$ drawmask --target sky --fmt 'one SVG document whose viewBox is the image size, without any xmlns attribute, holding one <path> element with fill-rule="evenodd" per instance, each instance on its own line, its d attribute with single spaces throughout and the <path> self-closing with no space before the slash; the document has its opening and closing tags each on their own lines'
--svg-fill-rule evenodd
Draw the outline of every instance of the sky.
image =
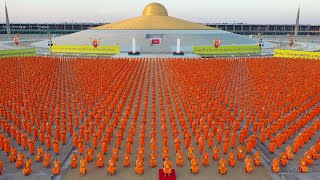
<svg viewBox="0 0 320 180">
<path fill-rule="evenodd" d="M 17 23 L 54 23 L 69 22 L 86 23 L 90 22 L 95 23 L 108 23 L 142 15 L 143 7 L 152 2 L 157 2 L 162 4 L 167 8 L 169 15 L 179 18 L 200 23 L 226 23 L 281 24 L 294 24 L 300 0 L 6 0 L 9 12 L 10 22 Z M 320 0 L 301 0 L 301 7 L 300 24 L 320 24 Z M 5 22 L 5 17 L 4 8 L 5 0 L 0 0 L 0 23 Z"/>
</svg>

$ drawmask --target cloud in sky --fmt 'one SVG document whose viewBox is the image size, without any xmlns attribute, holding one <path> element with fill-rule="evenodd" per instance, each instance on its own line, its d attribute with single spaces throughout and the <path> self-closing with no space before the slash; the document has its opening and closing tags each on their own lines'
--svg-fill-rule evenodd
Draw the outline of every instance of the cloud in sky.
<svg viewBox="0 0 320 180">
<path fill-rule="evenodd" d="M 225 22 L 230 23 L 243 23 L 290 24 L 294 24 L 296 16 L 299 0 L 156 0 L 152 1 L 148 0 L 60 0 L 7 0 L 8 8 L 11 22 L 39 23 L 80 22 L 95 22 L 93 23 L 113 22 L 124 19 L 141 15 L 143 9 L 148 3 L 155 2 L 161 3 L 167 8 L 169 15 L 196 22 L 207 23 L 221 23 Z M 319 15 L 320 0 L 302 0 L 301 5 L 301 24 L 320 24 Z M 0 18 L 1 22 L 5 22 L 4 11 L 1 11 Z M 4 0 L 1 0 L 1 6 L 4 10 Z"/>
</svg>

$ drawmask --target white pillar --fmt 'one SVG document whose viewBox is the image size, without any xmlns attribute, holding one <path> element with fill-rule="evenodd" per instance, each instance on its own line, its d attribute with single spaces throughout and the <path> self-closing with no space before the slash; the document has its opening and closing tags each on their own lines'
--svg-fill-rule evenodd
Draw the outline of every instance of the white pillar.
<svg viewBox="0 0 320 180">
<path fill-rule="evenodd" d="M 176 53 L 180 53 L 180 39 L 178 37 L 177 42 L 177 46 Z"/>
<path fill-rule="evenodd" d="M 135 39 L 133 36 L 132 41 L 132 53 L 135 53 L 136 52 L 136 48 Z"/>
</svg>

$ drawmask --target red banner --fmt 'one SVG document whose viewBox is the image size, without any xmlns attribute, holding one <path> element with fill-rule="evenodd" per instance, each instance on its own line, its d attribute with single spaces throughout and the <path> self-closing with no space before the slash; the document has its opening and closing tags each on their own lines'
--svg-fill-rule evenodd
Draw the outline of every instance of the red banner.
<svg viewBox="0 0 320 180">
<path fill-rule="evenodd" d="M 99 45 L 99 40 L 95 38 L 94 39 L 93 37 L 92 42 L 93 47 L 97 48 Z"/>
<path fill-rule="evenodd" d="M 152 39 L 151 42 L 152 45 L 159 45 L 161 43 L 161 39 Z"/>
<path fill-rule="evenodd" d="M 221 45 L 221 40 L 214 40 L 214 47 L 217 48 Z"/>
</svg>

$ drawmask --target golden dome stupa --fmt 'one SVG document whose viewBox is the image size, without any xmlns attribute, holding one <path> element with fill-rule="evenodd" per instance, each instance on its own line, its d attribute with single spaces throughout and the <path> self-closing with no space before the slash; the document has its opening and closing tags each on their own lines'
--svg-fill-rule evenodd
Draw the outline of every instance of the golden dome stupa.
<svg viewBox="0 0 320 180">
<path fill-rule="evenodd" d="M 113 23 L 104 25 L 97 27 L 91 29 L 98 30 L 214 30 L 214 28 L 200 24 L 195 23 L 180 19 L 169 16 L 166 8 L 162 4 L 158 3 L 150 3 L 145 7 L 141 16 Z"/>
<path fill-rule="evenodd" d="M 151 3 L 149 4 L 144 8 L 142 16 L 168 16 L 168 13 L 166 9 L 162 4 L 158 3 Z"/>
</svg>

